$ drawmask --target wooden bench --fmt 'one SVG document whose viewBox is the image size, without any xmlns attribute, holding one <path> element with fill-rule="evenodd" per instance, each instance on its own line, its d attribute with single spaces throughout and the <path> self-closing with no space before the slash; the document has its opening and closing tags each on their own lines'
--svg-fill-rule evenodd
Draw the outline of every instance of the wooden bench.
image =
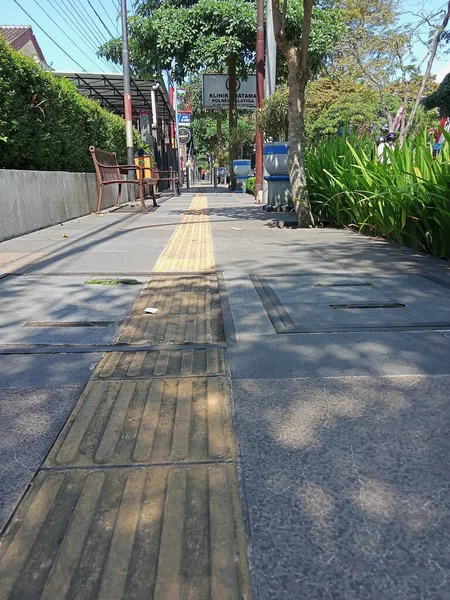
<svg viewBox="0 0 450 600">
<path fill-rule="evenodd" d="M 90 146 L 90 150 L 96 171 L 98 187 L 98 200 L 96 213 L 99 213 L 101 209 L 103 186 L 114 184 L 118 184 L 118 194 L 116 202 L 116 206 L 120 206 L 121 198 L 122 184 L 139 184 L 139 197 L 143 213 L 147 213 L 147 209 L 144 198 L 144 186 L 149 185 L 151 189 L 151 193 L 154 206 L 157 206 L 156 197 L 156 190 L 158 179 L 154 177 L 148 178 L 144 177 L 144 171 L 139 166 L 133 165 L 118 165 L 117 160 L 116 153 L 109 152 Z M 125 180 L 121 178 L 121 173 L 127 173 L 134 170 L 138 178 Z"/>
</svg>

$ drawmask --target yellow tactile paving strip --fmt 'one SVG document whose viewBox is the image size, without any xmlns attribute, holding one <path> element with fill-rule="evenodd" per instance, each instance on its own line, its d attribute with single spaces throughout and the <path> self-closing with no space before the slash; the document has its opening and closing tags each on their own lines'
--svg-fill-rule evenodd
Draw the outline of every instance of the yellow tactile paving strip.
<svg viewBox="0 0 450 600">
<path fill-rule="evenodd" d="M 207 196 L 199 195 L 194 197 L 189 208 L 157 262 L 153 272 L 185 272 L 214 271 L 215 267 L 210 226 L 207 209 Z"/>
<path fill-rule="evenodd" d="M 160 350 L 149 352 L 115 352 L 106 354 L 99 364 L 94 375 L 100 379 L 147 379 L 159 377 L 184 377 L 204 375 L 225 375 L 225 363 L 226 359 L 224 350 L 219 348 L 207 348 L 205 349 L 170 350 Z"/>
<path fill-rule="evenodd" d="M 33 600 L 95 599 L 108 600 L 153 599 L 240 600 L 249 598 L 245 540 L 241 526 L 240 501 L 233 465 L 216 464 L 178 467 L 128 468 L 92 470 L 40 471 L 29 493 L 21 504 L 11 527 L 1 560 L 0 595 L 2 599 Z"/>
<path fill-rule="evenodd" d="M 123 338 L 136 343 L 147 338 L 164 340 L 164 348 L 153 351 L 111 352 L 102 359 L 50 453 L 21 503 L 0 542 L 0 600 L 61 600 L 65 599 L 140 600 L 249 600 L 251 595 L 246 555 L 246 543 L 241 511 L 228 386 L 226 350 L 218 347 L 171 349 L 169 345 L 187 337 L 207 345 L 215 342 L 222 328 L 216 276 L 204 273 L 196 276 L 153 276 L 134 305 L 130 318 L 141 315 L 143 308 L 155 297 L 165 301 L 159 321 L 133 328 L 130 320 L 122 328 Z M 190 211 L 175 232 L 158 264 L 161 271 L 209 271 L 214 268 L 205 196 L 198 196 L 191 204 Z"/>
<path fill-rule="evenodd" d="M 222 377 L 189 377 L 191 378 L 141 380 L 137 379 L 104 381 L 94 380 L 89 383 L 47 459 L 46 466 L 131 465 L 135 463 L 163 463 L 229 460 L 234 459 L 234 447 L 231 433 L 230 406 L 226 379 Z"/>
<path fill-rule="evenodd" d="M 204 274 L 196 275 L 192 273 L 188 275 L 152 275 L 137 299 L 124 325 L 117 334 L 116 341 L 120 343 L 147 344 L 174 344 L 195 343 L 208 344 L 224 342 L 224 336 L 217 276 L 213 274 Z M 143 311 L 148 307 L 158 308 L 158 312 L 151 316 Z"/>
</svg>

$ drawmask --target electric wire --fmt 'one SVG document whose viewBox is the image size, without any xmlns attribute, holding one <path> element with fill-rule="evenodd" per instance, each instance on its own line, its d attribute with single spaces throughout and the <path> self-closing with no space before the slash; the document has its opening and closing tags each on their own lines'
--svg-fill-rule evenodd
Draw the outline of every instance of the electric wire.
<svg viewBox="0 0 450 600">
<path fill-rule="evenodd" d="M 73 25 L 74 21 L 69 14 L 67 15 L 70 20 L 70 22 L 66 17 L 53 2 L 53 0 L 47 0 L 52 9 L 59 15 L 64 22 L 75 34 L 97 57 L 98 48 L 93 44 L 89 38 L 84 35 L 80 27 L 77 28 L 77 24 Z M 109 69 L 113 68 L 104 57 L 98 57 L 98 60 Z M 96 64 L 97 68 L 100 65 Z"/>
<path fill-rule="evenodd" d="M 103 20 L 97 12 L 95 8 L 91 3 L 90 0 L 87 0 L 89 5 L 92 9 L 95 14 L 100 21 L 111 38 L 114 38 L 114 36 L 111 32 L 106 25 Z"/>
<path fill-rule="evenodd" d="M 110 15 L 110 11 L 107 11 L 102 1 L 103 0 L 99 0 L 99 3 L 105 13 L 108 17 L 108 18 L 112 25 L 116 30 L 117 32 L 117 18 L 115 24 L 114 22 Z M 116 15 L 117 17 L 117 13 L 115 5 L 113 3 L 114 8 L 114 12 Z"/>
<path fill-rule="evenodd" d="M 76 8 L 73 3 L 69 4 L 66 0 L 61 0 L 70 15 L 75 21 L 75 26 L 82 30 L 85 35 L 89 38 L 93 38 L 92 43 L 97 45 L 95 52 L 97 52 L 99 46 L 103 44 L 104 40 L 99 40 L 95 39 L 91 32 L 84 24 L 85 20 Z M 112 69 L 112 68 L 107 61 L 103 61 L 107 63 L 108 69 Z"/>
<path fill-rule="evenodd" d="M 75 9 L 86 24 L 91 33 L 95 38 L 97 43 L 101 46 L 107 41 L 97 25 L 94 21 L 84 5 L 78 0 L 77 1 L 78 6 L 81 8 L 79 12 L 76 6 L 75 1 L 76 0 L 72 0 L 72 3 Z M 81 11 L 83 11 L 83 15 Z"/>
<path fill-rule="evenodd" d="M 89 61 L 97 67 L 98 65 L 97 64 L 89 55 L 85 53 L 83 49 L 67 35 L 67 33 L 39 3 L 38 0 L 33 0 L 44 13 L 61 32 L 66 36 L 67 40 L 73 44 Z"/>
<path fill-rule="evenodd" d="M 85 72 L 88 71 L 79 63 L 67 52 L 65 51 L 63 47 L 58 44 L 38 23 L 22 6 L 17 0 L 13 0 L 19 7 L 36 26 L 55 44 L 64 54 L 78 66 Z"/>
</svg>

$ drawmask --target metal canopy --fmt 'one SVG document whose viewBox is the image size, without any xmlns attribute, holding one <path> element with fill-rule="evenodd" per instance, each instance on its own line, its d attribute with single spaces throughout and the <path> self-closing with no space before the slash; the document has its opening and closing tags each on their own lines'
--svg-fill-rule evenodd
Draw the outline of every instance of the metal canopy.
<svg viewBox="0 0 450 600">
<path fill-rule="evenodd" d="M 97 101 L 106 109 L 120 116 L 124 115 L 123 92 L 124 94 L 123 75 L 115 73 L 86 73 L 52 72 L 53 75 L 66 78 L 73 82 L 82 94 Z M 169 101 L 168 93 L 163 81 L 154 79 L 147 81 L 131 77 L 131 89 L 133 116 L 135 120 L 142 111 L 151 112 L 151 87 L 157 83 L 161 84 L 156 93 L 158 120 L 162 119 L 168 121 L 175 120 L 174 110 Z"/>
</svg>

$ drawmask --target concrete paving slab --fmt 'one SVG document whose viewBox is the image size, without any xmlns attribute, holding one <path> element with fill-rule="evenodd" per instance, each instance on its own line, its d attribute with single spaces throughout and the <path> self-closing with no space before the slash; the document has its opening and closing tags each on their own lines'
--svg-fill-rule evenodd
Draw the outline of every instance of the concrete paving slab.
<svg viewBox="0 0 450 600">
<path fill-rule="evenodd" d="M 234 455 L 233 441 L 231 434 L 229 401 L 226 380 L 222 378 L 207 378 L 167 379 L 131 381 L 93 381 L 89 383 L 46 461 L 48 466 L 130 465 L 138 463 L 153 464 L 226 460 L 231 460 Z"/>
<path fill-rule="evenodd" d="M 246 565 L 246 550 L 233 465 L 199 466 L 173 469 L 163 468 L 110 469 L 90 471 L 41 472 L 11 523 L 0 550 L 0 596 L 13 599 L 62 597 L 136 600 L 142 598 L 194 598 L 198 600 L 208 600 L 212 597 L 234 600 L 251 597 Z"/>
<path fill-rule="evenodd" d="M 370 600 L 408 598 L 443 600 L 450 595 L 448 564 L 450 557 L 450 477 L 445 458 L 450 452 L 448 430 L 448 376 L 436 377 L 353 378 L 235 381 L 234 393 L 252 538 L 254 563 L 258 581 L 258 596 L 261 600 L 277 598 L 290 599 Z"/>
<path fill-rule="evenodd" d="M 7 389 L 37 389 L 46 388 L 57 389 L 65 386 L 80 385 L 84 386 L 102 357 L 101 353 L 75 354 L 58 354 L 30 354 L 0 355 L 0 388 Z"/>
<path fill-rule="evenodd" d="M 81 385 L 66 386 L 56 388 L 0 389 L 0 531 L 2 530 L 47 454 L 83 389 Z"/>
<path fill-rule="evenodd" d="M 90 253 L 89 251 L 77 253 L 77 255 L 59 256 L 51 260 L 47 260 L 30 270 L 31 273 L 40 272 L 44 273 L 57 271 L 61 273 L 90 273 L 94 274 L 97 272 L 113 274 L 116 272 L 124 272 L 129 271 L 150 273 L 164 245 L 163 242 L 159 249 L 155 249 L 155 252 L 149 253 L 143 261 L 137 246 L 134 253 L 117 251 L 110 251 Z"/>
<path fill-rule="evenodd" d="M 0 340 L 2 344 L 12 343 L 33 344 L 91 344 L 112 342 L 119 326 L 116 324 L 124 321 L 134 300 L 142 289 L 143 285 L 118 285 L 114 286 L 90 285 L 85 283 L 91 277 L 54 276 L 50 277 L 36 276 L 12 276 L 0 280 Z M 48 323 L 59 324 L 78 322 L 98 322 L 109 322 L 111 326 L 85 327 L 54 327 L 24 326 L 28 323 Z"/>
<path fill-rule="evenodd" d="M 239 347 L 228 349 L 233 379 L 250 378 L 255 379 L 303 377 L 324 377 L 346 375 L 444 374 L 449 372 L 450 338 L 438 332 L 383 332 L 359 333 L 266 335 L 262 336 L 240 335 L 239 340 Z"/>
<path fill-rule="evenodd" d="M 312 253 L 307 253 L 303 251 L 297 255 L 292 249 L 281 250 L 271 253 L 270 260 L 265 256 L 264 250 L 257 248 L 255 243 L 255 249 L 239 251 L 237 248 L 232 252 L 225 250 L 214 250 L 217 271 L 231 271 L 245 273 L 264 273 L 265 276 L 292 271 L 298 271 L 300 262 L 305 273 L 317 273 L 334 274 L 341 270 L 339 266 L 323 259 L 317 257 Z"/>
</svg>

